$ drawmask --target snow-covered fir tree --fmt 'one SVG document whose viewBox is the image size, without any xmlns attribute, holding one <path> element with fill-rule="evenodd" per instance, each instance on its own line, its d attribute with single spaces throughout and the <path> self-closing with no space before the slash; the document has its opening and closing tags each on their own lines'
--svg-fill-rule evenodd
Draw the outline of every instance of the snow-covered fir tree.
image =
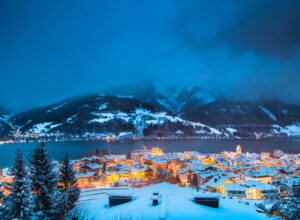
<svg viewBox="0 0 300 220">
<path fill-rule="evenodd" d="M 35 211 L 39 219 L 53 219 L 57 212 L 57 206 L 56 201 L 57 203 L 56 197 L 58 192 L 57 189 L 57 180 L 58 174 L 54 170 L 54 162 L 50 159 L 46 149 L 45 143 L 41 143 L 35 148 L 33 150 L 30 155 L 30 172 L 31 188 L 33 195 L 35 206 Z"/>
<path fill-rule="evenodd" d="M 18 149 L 16 152 L 16 156 L 14 160 L 13 166 L 10 170 L 10 175 L 13 176 L 13 181 L 9 188 L 10 192 L 8 196 L 3 199 L 3 203 L 1 209 L 1 219 L 22 219 L 26 220 L 28 219 L 32 219 L 33 217 L 34 204 L 32 199 L 32 195 L 30 191 L 30 181 L 28 180 L 28 176 L 23 158 L 21 151 Z"/>
<path fill-rule="evenodd" d="M 104 162 L 103 165 L 102 171 L 103 175 L 106 173 L 106 162 Z"/>
<path fill-rule="evenodd" d="M 75 207 L 75 204 L 78 199 L 80 195 L 80 190 L 78 186 L 78 182 L 76 178 L 76 172 L 73 167 L 69 158 L 68 154 L 66 154 L 66 155 L 62 162 L 60 169 L 59 177 L 59 181 L 61 188 L 60 187 L 61 195 L 61 202 L 60 209 L 62 214 L 64 215 L 68 213 L 69 211 Z"/>
<path fill-rule="evenodd" d="M 197 189 L 199 189 L 199 183 L 198 178 L 195 174 L 194 177 L 192 179 L 192 186 L 196 188 Z"/>
<path fill-rule="evenodd" d="M 2 202 L 2 200 L 4 196 L 3 192 L 4 191 L 0 189 L 0 205 Z M 0 187 L 3 187 L 3 185 L 4 184 L 0 183 Z"/>
<path fill-rule="evenodd" d="M 3 212 L 3 206 L 1 206 L 4 196 L 4 194 L 3 190 L 0 190 L 0 219 Z M 2 183 L 0 183 L 0 187 L 3 187 L 4 184 Z"/>
<path fill-rule="evenodd" d="M 268 214 L 271 218 L 278 219 L 292 220 L 296 219 L 300 219 L 300 191 L 295 188 L 294 189 L 293 191 L 288 193 L 287 195 L 283 190 L 279 191 L 273 195 L 273 199 L 267 199 L 257 205 L 264 213 Z M 299 182 L 294 182 L 293 185 L 296 186 L 300 184 Z"/>
</svg>

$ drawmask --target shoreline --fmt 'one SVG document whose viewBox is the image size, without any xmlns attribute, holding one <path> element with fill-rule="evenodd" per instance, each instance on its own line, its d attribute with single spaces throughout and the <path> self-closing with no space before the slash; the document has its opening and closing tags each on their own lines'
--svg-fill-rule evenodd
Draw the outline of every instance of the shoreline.
<svg viewBox="0 0 300 220">
<path fill-rule="evenodd" d="M 7 140 L 9 141 L 0 140 L 0 146 L 3 145 L 31 143 L 39 143 L 43 142 L 47 143 L 74 142 L 103 142 L 112 143 L 116 142 L 141 141 L 157 141 L 174 140 L 172 141 L 181 140 L 233 140 L 256 140 L 260 141 L 260 140 L 289 139 L 300 140 L 300 136 L 284 136 L 262 137 L 258 138 L 252 137 L 221 137 L 203 137 L 191 136 L 189 137 L 172 137 L 156 138 L 152 137 L 134 138 L 128 138 L 108 139 L 110 140 L 104 139 L 85 139 L 81 138 L 77 139 L 73 139 L 49 140 L 42 139 L 38 140 L 23 140 L 25 141 Z"/>
</svg>

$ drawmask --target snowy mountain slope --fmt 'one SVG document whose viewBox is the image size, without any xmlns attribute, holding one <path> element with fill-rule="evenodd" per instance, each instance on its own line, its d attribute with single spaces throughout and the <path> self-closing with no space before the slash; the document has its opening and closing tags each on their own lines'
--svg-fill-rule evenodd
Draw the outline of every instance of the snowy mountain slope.
<svg viewBox="0 0 300 220">
<path fill-rule="evenodd" d="M 216 128 L 222 131 L 229 130 L 239 136 L 251 136 L 261 134 L 266 136 L 287 135 L 297 134 L 291 130 L 300 122 L 300 105 L 291 105 L 280 103 L 263 103 L 241 102 L 237 102 L 225 100 L 218 100 L 216 101 L 200 107 L 190 105 L 184 107 L 181 111 L 181 117 L 186 120 L 195 121 L 201 120 L 201 122 L 208 125 Z M 294 126 L 293 128 L 289 126 Z"/>
<path fill-rule="evenodd" d="M 1 117 L 5 115 L 9 115 L 10 114 L 8 110 L 1 106 L 0 107 L 0 117 Z"/>
<path fill-rule="evenodd" d="M 182 88 L 178 87 L 158 88 L 151 83 L 140 82 L 125 86 L 120 86 L 107 90 L 103 90 L 98 94 L 86 95 L 74 97 L 48 106 L 36 108 L 16 115 L 1 117 L 0 111 L 0 137 L 6 137 L 12 134 L 17 135 L 35 134 L 39 136 L 46 134 L 65 135 L 71 136 L 78 135 L 105 135 L 150 137 L 189 136 L 232 137 L 236 138 L 247 137 L 300 136 L 300 106 L 274 102 L 255 102 L 235 101 L 219 99 L 212 96 L 198 87 Z"/>
<path fill-rule="evenodd" d="M 166 111 L 170 111 L 174 112 L 174 110 L 178 108 L 177 103 L 164 94 L 159 91 L 158 90 L 152 82 L 148 82 L 142 81 L 123 86 L 121 86 L 101 91 L 102 94 L 113 95 L 113 96 L 124 97 L 134 98 L 138 100 L 164 110 Z"/>
<path fill-rule="evenodd" d="M 178 135 L 179 130 L 181 135 L 193 136 L 191 135 L 204 136 L 218 136 L 222 133 L 210 127 L 197 122 L 190 122 L 182 119 L 174 114 L 141 102 L 135 99 L 105 95 L 94 94 L 92 95 L 80 96 L 69 99 L 44 107 L 34 109 L 12 116 L 8 121 L 12 126 L 16 135 L 21 136 L 34 134 L 39 136 L 48 135 L 72 135 L 100 135 L 111 134 L 116 136 L 131 135 L 142 137 L 145 136 L 171 136 Z"/>
<path fill-rule="evenodd" d="M 11 130 L 11 128 L 8 122 L 9 119 L 11 115 L 8 110 L 7 110 L 1 106 L 0 107 L 0 138 L 2 138 L 8 135 L 9 135 L 9 134 Z"/>
<path fill-rule="evenodd" d="M 175 113 L 177 113 L 186 105 L 192 104 L 198 106 L 198 107 L 215 101 L 215 99 L 208 93 L 204 91 L 200 88 L 195 86 L 190 88 L 184 87 L 174 87 L 158 88 L 152 81 L 148 82 L 143 81 L 113 88 L 106 90 L 101 91 L 101 93 L 115 96 L 124 97 L 131 97 L 154 106 L 161 109 Z"/>
</svg>

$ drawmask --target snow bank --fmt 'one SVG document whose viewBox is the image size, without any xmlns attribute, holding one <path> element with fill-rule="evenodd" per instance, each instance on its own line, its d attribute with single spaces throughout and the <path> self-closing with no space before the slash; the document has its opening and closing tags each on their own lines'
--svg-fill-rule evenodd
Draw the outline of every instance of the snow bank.
<svg viewBox="0 0 300 220">
<path fill-rule="evenodd" d="M 197 204 L 193 200 L 193 195 L 198 193 L 193 189 L 186 187 L 180 187 L 166 183 L 161 183 L 140 189 L 132 189 L 134 192 L 134 196 L 132 201 L 124 204 L 112 207 L 108 207 L 108 195 L 112 189 L 107 189 L 107 194 L 101 194 L 96 198 L 79 203 L 78 205 L 84 204 L 87 209 L 88 216 L 86 216 L 86 219 L 103 219 L 107 220 L 120 219 L 141 219 L 145 220 L 160 219 L 162 217 L 167 220 L 183 220 L 187 219 L 191 220 L 202 219 L 245 219 L 249 220 L 253 219 L 266 219 L 266 215 L 256 212 L 253 204 L 247 205 L 239 203 L 237 199 L 231 199 L 224 197 L 220 198 L 220 204 L 219 208 L 213 208 Z M 162 195 L 160 203 L 156 206 L 152 206 L 152 200 L 153 192 L 158 192 Z M 209 193 L 204 193 L 205 196 L 209 196 Z"/>
<path fill-rule="evenodd" d="M 281 129 L 281 132 L 286 134 L 288 136 L 300 136 L 300 124 L 299 123 L 297 124 L 292 125 L 288 126 L 287 126 Z"/>
</svg>

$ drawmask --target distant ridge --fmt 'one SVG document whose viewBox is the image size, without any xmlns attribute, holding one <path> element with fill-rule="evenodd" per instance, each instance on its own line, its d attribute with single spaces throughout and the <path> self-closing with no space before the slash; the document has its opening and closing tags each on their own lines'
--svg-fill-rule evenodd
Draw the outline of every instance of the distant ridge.
<svg viewBox="0 0 300 220">
<path fill-rule="evenodd" d="M 50 105 L 36 108 L 14 115 L 8 115 L 8 112 L 0 107 L 0 138 L 22 138 L 26 136 L 34 137 L 75 138 L 96 138 L 109 135 L 115 138 L 140 138 L 185 137 L 220 138 L 247 138 L 270 137 L 300 136 L 300 106 L 274 102 L 250 102 L 219 99 L 197 87 L 186 88 L 172 87 L 162 89 L 155 86 L 151 83 L 137 83 L 103 90 L 98 93 L 73 97 Z"/>
</svg>

